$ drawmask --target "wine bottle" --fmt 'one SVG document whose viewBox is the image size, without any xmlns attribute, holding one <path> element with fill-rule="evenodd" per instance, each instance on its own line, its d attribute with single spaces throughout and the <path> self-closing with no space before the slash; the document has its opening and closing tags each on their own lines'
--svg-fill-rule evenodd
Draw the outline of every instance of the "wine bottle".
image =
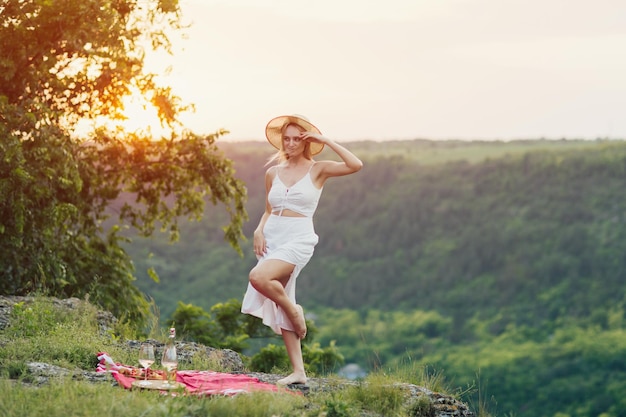
<svg viewBox="0 0 626 417">
<path fill-rule="evenodd" d="M 166 368 L 169 373 L 176 369 L 178 364 L 176 348 L 175 342 L 176 332 L 173 326 L 169 331 L 169 335 L 163 354 L 162 360 L 161 362 L 162 366 Z"/>
</svg>

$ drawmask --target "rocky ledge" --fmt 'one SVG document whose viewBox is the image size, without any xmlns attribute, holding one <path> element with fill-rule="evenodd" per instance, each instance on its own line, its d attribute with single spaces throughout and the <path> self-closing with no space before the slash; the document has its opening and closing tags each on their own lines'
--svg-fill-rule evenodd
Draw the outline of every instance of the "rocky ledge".
<svg viewBox="0 0 626 417">
<path fill-rule="evenodd" d="M 227 349 L 218 349 L 191 342 L 177 341 L 177 350 L 180 363 L 190 362 L 195 354 L 202 353 L 216 360 L 221 369 L 227 369 L 232 373 L 245 374 L 256 378 L 263 382 L 275 384 L 283 375 L 247 372 L 241 358 L 238 353 Z M 81 370 L 70 370 L 53 365 L 39 362 L 31 362 L 26 364 L 26 377 L 22 379 L 22 383 L 35 387 L 43 385 L 57 378 L 65 378 L 69 377 L 91 383 L 102 383 L 117 384 L 117 382 L 107 374 Z M 407 400 L 412 402 L 422 397 L 427 397 L 432 405 L 431 417 L 475 417 L 474 413 L 470 411 L 467 405 L 448 395 L 443 394 L 412 384 L 398 383 L 396 386 L 407 391 Z M 336 390 L 358 385 L 360 382 L 336 378 L 310 378 L 306 386 L 300 389 L 306 394 Z M 34 298 L 28 297 L 8 297 L 0 296 L 0 331 L 10 325 L 10 318 L 12 309 L 15 304 L 21 302 L 30 303 Z M 105 332 L 112 327 L 116 320 L 114 316 L 107 312 L 98 312 L 98 321 L 100 330 Z M 75 298 L 65 300 L 53 299 L 53 304 L 72 309 L 77 308 L 83 301 Z M 141 341 L 132 340 L 123 342 L 126 349 L 138 351 Z M 147 340 L 155 346 L 155 353 L 158 357 L 164 346 L 162 342 L 152 340 Z"/>
</svg>

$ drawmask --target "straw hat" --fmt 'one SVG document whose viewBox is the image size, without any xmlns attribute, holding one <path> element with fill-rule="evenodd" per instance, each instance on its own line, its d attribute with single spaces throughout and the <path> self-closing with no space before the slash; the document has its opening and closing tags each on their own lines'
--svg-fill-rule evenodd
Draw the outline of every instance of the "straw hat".
<svg viewBox="0 0 626 417">
<path fill-rule="evenodd" d="M 285 115 L 283 116 L 276 117 L 269 121 L 265 129 L 266 136 L 271 145 L 280 150 L 281 149 L 282 135 L 282 130 L 285 125 L 293 123 L 301 127 L 306 131 L 321 134 L 320 130 L 308 121 L 304 116 L 298 115 Z M 325 144 L 310 142 L 311 155 L 315 155 L 321 152 Z"/>
</svg>

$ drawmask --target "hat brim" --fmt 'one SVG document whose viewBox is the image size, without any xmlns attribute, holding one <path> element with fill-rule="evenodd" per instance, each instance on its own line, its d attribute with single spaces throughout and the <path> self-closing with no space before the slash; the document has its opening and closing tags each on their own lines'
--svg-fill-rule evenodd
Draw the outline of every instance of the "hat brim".
<svg viewBox="0 0 626 417">
<path fill-rule="evenodd" d="M 287 124 L 295 124 L 301 127 L 306 131 L 321 134 L 320 130 L 306 119 L 293 115 L 277 116 L 269 121 L 265 130 L 266 137 L 270 144 L 279 150 L 281 149 L 282 135 L 282 129 Z M 324 144 L 320 143 L 310 142 L 311 155 L 319 154 L 324 149 Z"/>
</svg>

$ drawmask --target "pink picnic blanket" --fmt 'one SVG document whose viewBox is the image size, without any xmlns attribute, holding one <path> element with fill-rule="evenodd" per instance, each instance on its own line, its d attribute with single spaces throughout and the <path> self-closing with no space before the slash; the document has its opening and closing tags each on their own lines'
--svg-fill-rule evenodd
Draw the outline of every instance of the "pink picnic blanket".
<svg viewBox="0 0 626 417">
<path fill-rule="evenodd" d="M 176 381 L 184 385 L 187 392 L 199 395 L 231 395 L 256 391 L 277 391 L 292 392 L 269 383 L 262 382 L 256 378 L 240 374 L 232 374 L 209 371 L 205 371 L 182 370 L 176 372 Z M 111 373 L 118 383 L 126 389 L 130 389 L 132 385 L 137 379 L 129 375 L 136 374 L 141 375 L 141 369 L 114 362 L 109 355 L 104 352 L 97 353 L 99 362 L 95 372 L 107 372 Z"/>
</svg>

